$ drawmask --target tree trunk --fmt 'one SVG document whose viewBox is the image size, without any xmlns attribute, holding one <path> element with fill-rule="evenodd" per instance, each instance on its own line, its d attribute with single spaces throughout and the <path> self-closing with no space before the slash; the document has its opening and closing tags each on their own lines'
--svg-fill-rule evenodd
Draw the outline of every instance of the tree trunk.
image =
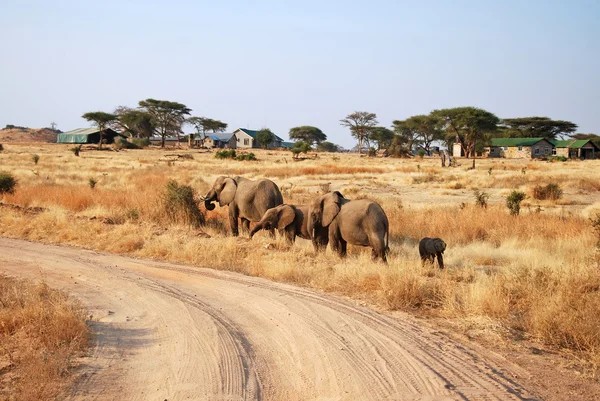
<svg viewBox="0 0 600 401">
<path fill-rule="evenodd" d="M 99 147 L 100 151 L 102 149 L 103 135 L 104 130 L 102 126 L 99 126 L 100 130 L 99 131 Z"/>
</svg>

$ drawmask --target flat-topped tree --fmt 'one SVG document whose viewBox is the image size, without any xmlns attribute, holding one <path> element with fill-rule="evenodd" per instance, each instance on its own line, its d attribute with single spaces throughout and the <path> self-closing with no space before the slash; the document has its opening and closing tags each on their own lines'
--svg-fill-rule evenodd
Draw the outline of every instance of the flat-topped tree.
<svg viewBox="0 0 600 401">
<path fill-rule="evenodd" d="M 311 145 L 318 144 L 327 139 L 327 135 L 323 133 L 321 129 L 313 126 L 298 126 L 290 129 L 289 134 L 290 139 L 293 140 L 303 141 Z"/>
<path fill-rule="evenodd" d="M 152 116 L 152 120 L 157 130 L 161 137 L 161 147 L 165 147 L 165 139 L 168 134 L 176 134 L 179 141 L 179 135 L 181 131 L 181 127 L 185 121 L 185 116 L 190 114 L 191 109 L 181 103 L 163 100 L 158 100 L 150 98 L 139 102 L 140 109 L 141 108 Z"/>
<path fill-rule="evenodd" d="M 369 136 L 373 127 L 377 126 L 378 122 L 376 114 L 362 111 L 357 111 L 348 115 L 343 119 L 340 120 L 340 125 L 348 127 L 351 131 L 351 135 L 357 139 L 359 154 L 362 153 L 363 144 L 369 142 Z"/>
<path fill-rule="evenodd" d="M 417 142 L 424 148 L 428 155 L 430 155 L 430 148 L 433 142 L 437 140 L 444 140 L 444 125 L 442 120 L 436 116 L 428 115 L 416 115 L 408 118 L 402 122 L 405 128 L 409 130 L 414 136 Z"/>
<path fill-rule="evenodd" d="M 114 114 L 103 112 L 98 111 L 96 112 L 88 112 L 82 115 L 82 118 L 90 122 L 92 122 L 98 127 L 100 140 L 99 141 L 99 149 L 101 149 L 104 137 L 104 132 L 109 124 L 113 123 L 117 120 L 117 116 Z"/>
<path fill-rule="evenodd" d="M 457 108 L 443 109 L 431 111 L 430 116 L 440 119 L 444 127 L 447 139 L 456 139 L 463 149 L 465 157 L 469 158 L 475 154 L 475 148 L 478 142 L 485 141 L 486 135 L 497 131 L 500 122 L 499 118 L 492 113 L 482 109 L 473 107 L 459 107 Z"/>
<path fill-rule="evenodd" d="M 570 121 L 560 120 L 553 120 L 547 117 L 523 117 L 519 118 L 507 118 L 502 120 L 503 132 L 503 137 L 514 138 L 541 137 L 549 139 L 555 139 L 560 135 L 565 135 L 569 136 L 577 130 L 578 126 Z"/>
<path fill-rule="evenodd" d="M 138 109 L 134 109 L 124 106 L 120 106 L 115 109 L 115 113 L 117 116 L 117 120 L 115 126 L 128 133 L 133 137 L 145 137 L 149 138 L 155 133 L 155 127 L 153 123 L 152 117 L 148 112 Z"/>
<path fill-rule="evenodd" d="M 395 135 L 393 131 L 385 127 L 373 127 L 370 136 L 370 140 L 377 142 L 378 150 L 383 149 L 387 149 L 391 144 L 393 140 Z"/>
</svg>

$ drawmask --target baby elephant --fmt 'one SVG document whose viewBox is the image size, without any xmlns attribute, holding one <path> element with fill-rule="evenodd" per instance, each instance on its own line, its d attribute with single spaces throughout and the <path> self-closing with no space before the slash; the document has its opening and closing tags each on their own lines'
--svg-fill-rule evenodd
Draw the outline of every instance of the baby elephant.
<svg viewBox="0 0 600 401">
<path fill-rule="evenodd" d="M 422 262 L 424 264 L 426 260 L 429 260 L 431 264 L 434 264 L 434 260 L 437 255 L 438 264 L 440 269 L 444 268 L 443 258 L 443 254 L 446 248 L 446 243 L 442 239 L 438 238 L 432 238 L 424 237 L 419 243 L 419 251 Z"/>
<path fill-rule="evenodd" d="M 268 230 L 277 229 L 282 237 L 284 235 L 289 244 L 295 242 L 296 235 L 304 239 L 311 239 L 310 235 L 307 229 L 307 224 L 308 206 L 300 205 L 292 205 L 284 204 L 268 209 L 265 213 L 258 224 L 251 230 L 250 238 L 259 231 L 263 229 Z"/>
</svg>

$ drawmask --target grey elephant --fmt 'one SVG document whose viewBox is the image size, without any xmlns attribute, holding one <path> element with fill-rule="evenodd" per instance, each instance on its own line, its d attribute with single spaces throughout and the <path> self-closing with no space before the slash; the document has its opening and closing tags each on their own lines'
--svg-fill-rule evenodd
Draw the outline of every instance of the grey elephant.
<svg viewBox="0 0 600 401">
<path fill-rule="evenodd" d="M 423 265 L 428 260 L 432 265 L 437 256 L 438 265 L 440 269 L 444 269 L 443 254 L 446 248 L 446 243 L 442 239 L 438 238 L 434 238 L 424 237 L 419 243 L 419 251 L 421 259 Z"/>
<path fill-rule="evenodd" d="M 257 225 L 251 230 L 250 235 L 251 239 L 258 231 L 265 229 L 266 230 L 277 229 L 282 237 L 285 237 L 288 243 L 294 243 L 296 236 L 305 239 L 311 239 L 307 226 L 308 206 L 304 205 L 294 205 L 284 204 L 268 209 L 265 213 Z"/>
<path fill-rule="evenodd" d="M 388 250 L 389 234 L 389 224 L 387 216 L 379 204 L 371 200 L 364 199 L 360 200 L 347 200 L 340 192 L 334 191 L 321 196 L 312 203 L 309 208 L 309 214 L 308 229 L 316 249 L 321 248 L 329 242 L 333 251 L 343 258 L 346 254 L 348 242 L 353 245 L 368 246 L 372 248 L 372 259 L 380 258 L 383 262 L 387 262 L 386 254 Z M 323 235 L 327 236 L 328 242 L 323 239 Z"/>
<path fill-rule="evenodd" d="M 271 208 L 283 204 L 283 199 L 281 193 L 277 185 L 273 182 L 267 179 L 257 180 L 256 181 L 237 176 L 232 178 L 230 177 L 220 176 L 215 181 L 210 191 L 201 199 L 205 202 L 205 206 L 207 210 L 214 210 L 215 206 L 212 202 L 217 201 L 221 207 L 229 205 L 229 220 L 231 231 L 234 236 L 238 236 L 238 218 L 242 220 L 242 230 L 249 231 L 250 222 L 258 222 L 267 210 Z M 274 237 L 274 231 L 272 228 L 270 231 Z"/>
</svg>

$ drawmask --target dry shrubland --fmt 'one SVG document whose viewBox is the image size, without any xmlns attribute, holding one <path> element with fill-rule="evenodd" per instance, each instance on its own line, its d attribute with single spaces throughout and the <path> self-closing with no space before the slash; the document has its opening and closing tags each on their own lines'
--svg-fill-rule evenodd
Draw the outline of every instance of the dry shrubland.
<svg viewBox="0 0 600 401">
<path fill-rule="evenodd" d="M 68 375 L 72 359 L 86 349 L 88 340 L 88 329 L 85 322 L 85 315 L 80 305 L 62 293 L 51 289 L 43 283 L 39 284 L 0 276 L 0 400 L 43 400 L 54 399 L 68 381 Z"/>
<path fill-rule="evenodd" d="M 437 159 L 411 160 L 362 158 L 355 155 L 321 154 L 315 159 L 293 162 L 289 152 L 256 151 L 258 162 L 216 160 L 212 154 L 178 149 L 195 157 L 173 161 L 168 150 L 130 150 L 112 153 L 83 152 L 77 158 L 63 145 L 50 145 L 35 151 L 42 156 L 34 171 L 29 165 L 25 146 L 10 145 L 0 156 L 3 168 L 16 176 L 20 185 L 15 193 L 2 195 L 2 202 L 23 208 L 0 208 L 0 235 L 54 243 L 68 243 L 88 248 L 143 257 L 153 257 L 269 278 L 356 297 L 388 309 L 416 310 L 427 315 L 448 318 L 471 334 L 486 332 L 506 339 L 529 338 L 575 354 L 590 364 L 592 373 L 600 367 L 600 267 L 596 246 L 597 236 L 589 219 L 600 212 L 600 180 L 594 172 L 600 167 L 600 161 L 553 163 L 518 160 L 477 160 L 476 170 L 468 169 L 472 163 L 460 161 L 458 167 L 442 169 Z M 380 202 L 390 219 L 390 247 L 389 266 L 371 262 L 369 249 L 350 247 L 348 259 L 340 260 L 330 252 L 315 254 L 310 243 L 299 238 L 293 247 L 259 234 L 253 239 L 230 237 L 226 207 L 208 212 L 200 205 L 206 221 L 202 229 L 213 238 L 205 238 L 183 218 L 171 218 L 163 198 L 170 179 L 204 195 L 217 175 L 243 175 L 249 178 L 272 178 L 279 186 L 287 203 L 306 204 L 324 189 L 339 190 L 351 199 L 370 198 Z M 416 245 L 422 236 L 441 237 L 449 245 L 445 255 L 447 269 L 440 271 L 428 265 L 422 267 Z M 530 195 L 522 204 L 520 216 L 509 215 L 504 198 L 515 189 Z M 536 187 L 558 184 L 562 191 L 560 199 L 536 200 L 532 195 Z M 489 194 L 488 208 L 476 207 L 473 192 L 479 190 Z M 87 185 L 90 177 L 98 181 L 94 189 Z"/>
</svg>

